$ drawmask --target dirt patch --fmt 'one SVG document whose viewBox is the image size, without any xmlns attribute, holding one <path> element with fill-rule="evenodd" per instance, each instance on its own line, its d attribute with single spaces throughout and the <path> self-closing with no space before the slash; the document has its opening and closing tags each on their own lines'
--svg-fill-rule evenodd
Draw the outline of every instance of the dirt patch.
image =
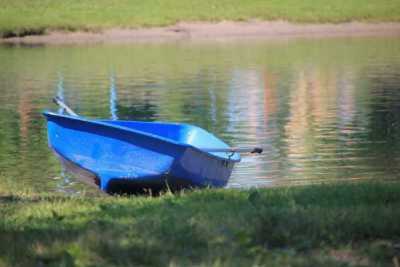
<svg viewBox="0 0 400 267">
<path fill-rule="evenodd" d="M 350 250 L 346 250 L 342 249 L 344 250 L 331 250 L 329 254 L 331 257 L 338 261 L 346 263 L 353 265 L 364 266 L 369 266 L 370 262 L 368 258 L 364 256 L 359 255 L 355 252 Z"/>
<path fill-rule="evenodd" d="M 167 27 L 146 28 L 138 29 L 111 29 L 100 32 L 51 32 L 45 35 L 37 35 L 0 39 L 0 43 L 23 44 L 70 44 L 93 43 L 124 43 L 147 42 L 158 42 L 184 40 L 218 40 L 252 38 L 263 38 L 267 39 L 278 38 L 305 38 L 338 37 L 347 36 L 351 37 L 366 36 L 400 36 L 400 23 L 362 23 L 356 22 L 336 24 L 297 24 L 279 21 L 273 22 L 252 21 L 248 22 L 228 22 L 210 23 L 206 22 L 180 23 Z"/>
</svg>

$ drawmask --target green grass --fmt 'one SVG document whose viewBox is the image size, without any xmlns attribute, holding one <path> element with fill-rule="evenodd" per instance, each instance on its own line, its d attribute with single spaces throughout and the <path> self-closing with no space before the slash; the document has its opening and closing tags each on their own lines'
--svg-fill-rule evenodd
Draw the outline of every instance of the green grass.
<svg viewBox="0 0 400 267">
<path fill-rule="evenodd" d="M 48 30 L 98 30 L 113 27 L 134 27 L 171 25 L 180 21 L 214 21 L 229 20 L 240 21 L 252 19 L 269 20 L 284 20 L 296 22 L 305 22 L 320 23 L 327 22 L 368 21 L 374 22 L 381 21 L 400 21 L 400 2 L 396 0 L 349 0 L 320 0 L 316 1 L 276 0 L 267 1 L 263 0 L 246 1 L 236 0 L 207 0 L 203 1 L 187 0 L 150 0 L 146 1 L 130 0 L 66 0 L 62 1 L 44 0 L 33 1 L 29 0 L 0 0 L 0 36 L 6 37 L 30 34 L 41 34 Z"/>
<path fill-rule="evenodd" d="M 72 197 L 29 193 L 9 194 L 3 190 L 0 197 L 0 266 L 187 266 L 379 266 L 393 266 L 393 261 L 399 257 L 400 229 L 400 182 L 380 183 L 364 182 L 352 184 L 332 184 L 242 191 L 236 190 L 206 190 L 164 195 L 160 197 L 120 197 L 88 196 Z"/>
</svg>

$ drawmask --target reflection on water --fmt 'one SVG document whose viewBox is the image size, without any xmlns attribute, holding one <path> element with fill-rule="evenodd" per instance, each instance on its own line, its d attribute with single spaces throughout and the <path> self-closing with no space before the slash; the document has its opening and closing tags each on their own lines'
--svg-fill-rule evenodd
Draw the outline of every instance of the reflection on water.
<svg viewBox="0 0 400 267">
<path fill-rule="evenodd" d="M 0 47 L 0 187 L 19 188 L 32 188 L 39 191 L 63 189 L 78 190 L 85 187 L 78 183 L 73 183 L 64 175 L 56 157 L 48 150 L 44 120 L 40 114 L 41 110 L 48 108 L 57 109 L 49 100 L 55 95 L 65 99 L 77 112 L 90 117 L 133 120 L 186 122 L 198 125 L 218 135 L 233 146 L 249 146 L 258 145 L 266 147 L 264 155 L 244 157 L 235 169 L 229 187 L 265 186 L 345 179 L 399 179 L 400 145 L 400 39 L 392 38 L 360 39 L 295 40 L 211 43 L 183 43 L 49 47 Z"/>
</svg>

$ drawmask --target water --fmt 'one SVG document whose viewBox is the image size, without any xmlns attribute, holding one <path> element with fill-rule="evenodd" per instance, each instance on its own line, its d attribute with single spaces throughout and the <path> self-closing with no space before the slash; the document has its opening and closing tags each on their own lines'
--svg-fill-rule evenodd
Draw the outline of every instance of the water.
<svg viewBox="0 0 400 267">
<path fill-rule="evenodd" d="M 233 172 L 230 187 L 268 186 L 342 180 L 367 179 L 400 179 L 400 38 L 343 38 L 339 39 L 301 39 L 264 41 L 188 42 L 141 44 L 41 47 L 0 46 L 0 188 L 28 188 L 35 191 L 79 190 L 85 187 L 63 172 L 58 161 L 47 147 L 45 122 L 40 113 L 43 109 L 58 110 L 50 99 L 56 95 L 63 97 L 74 110 L 88 117 L 154 121 L 175 121 L 196 124 L 214 133 L 233 146 L 265 146 L 265 153 L 260 156 L 246 156 Z"/>
</svg>

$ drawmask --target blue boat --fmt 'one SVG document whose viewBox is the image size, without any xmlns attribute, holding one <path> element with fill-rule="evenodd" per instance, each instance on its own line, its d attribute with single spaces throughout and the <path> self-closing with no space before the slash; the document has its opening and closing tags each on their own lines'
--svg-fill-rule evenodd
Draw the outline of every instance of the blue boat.
<svg viewBox="0 0 400 267">
<path fill-rule="evenodd" d="M 222 187 L 226 185 L 230 176 L 235 163 L 240 161 L 240 152 L 254 152 L 261 153 L 261 149 L 233 149 L 215 136 L 201 128 L 189 124 L 175 123 L 108 120 L 92 120 L 78 116 L 57 98 L 56 103 L 64 106 L 70 115 L 63 115 L 51 112 L 44 112 L 47 122 L 49 146 L 56 152 L 64 163 L 91 175 L 91 182 L 97 185 L 104 191 L 111 193 L 129 193 L 142 192 L 146 189 L 157 191 L 167 188 L 174 190 L 195 187 Z"/>
</svg>

